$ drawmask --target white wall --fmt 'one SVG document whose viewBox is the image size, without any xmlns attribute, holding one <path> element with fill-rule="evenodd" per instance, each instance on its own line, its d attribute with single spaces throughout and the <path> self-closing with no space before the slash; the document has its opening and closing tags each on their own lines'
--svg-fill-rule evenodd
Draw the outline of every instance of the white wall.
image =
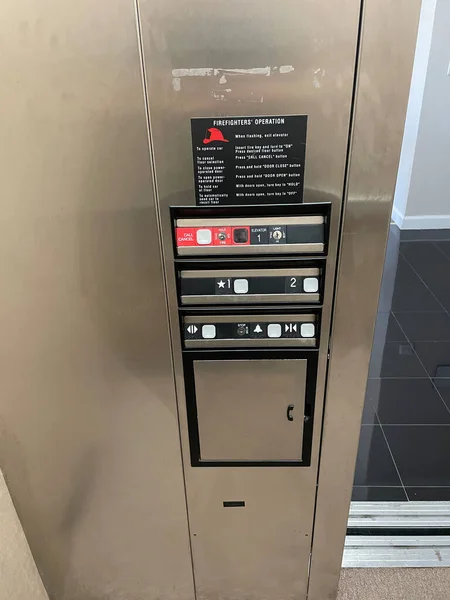
<svg viewBox="0 0 450 600">
<path fill-rule="evenodd" d="M 417 229 L 450 228 L 450 77 L 447 73 L 450 61 L 450 0 L 423 0 L 414 68 L 398 177 L 394 201 L 393 218 L 401 229 Z"/>
</svg>

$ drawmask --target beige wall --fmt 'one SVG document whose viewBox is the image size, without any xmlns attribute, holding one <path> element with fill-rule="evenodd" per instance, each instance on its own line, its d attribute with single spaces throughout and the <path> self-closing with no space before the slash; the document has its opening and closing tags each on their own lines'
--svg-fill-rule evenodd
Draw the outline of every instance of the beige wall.
<svg viewBox="0 0 450 600">
<path fill-rule="evenodd" d="M 29 547 L 13 504 L 3 477 L 0 471 L 0 595 L 0 600 L 49 600 L 32 557 Z"/>
</svg>

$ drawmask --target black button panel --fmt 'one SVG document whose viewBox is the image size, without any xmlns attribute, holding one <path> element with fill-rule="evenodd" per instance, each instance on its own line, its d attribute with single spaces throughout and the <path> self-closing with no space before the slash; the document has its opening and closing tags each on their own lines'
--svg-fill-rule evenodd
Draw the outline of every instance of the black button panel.
<svg viewBox="0 0 450 600">
<path fill-rule="evenodd" d="M 260 274 L 254 271 L 240 271 L 190 272 L 182 271 L 180 279 L 181 304 L 195 304 L 196 299 L 201 300 L 209 295 L 211 304 L 218 302 L 222 304 L 228 300 L 232 303 L 249 302 L 254 295 L 254 302 L 286 302 L 319 303 L 321 298 L 321 282 L 322 274 L 320 269 L 310 269 L 274 270 L 266 271 L 262 270 Z"/>
<path fill-rule="evenodd" d="M 285 345 L 290 340 L 294 342 L 305 342 L 305 345 L 314 346 L 316 342 L 317 332 L 317 319 L 315 315 L 305 315 L 301 317 L 295 315 L 282 317 L 263 315 L 257 318 L 254 314 L 251 318 L 243 316 L 229 317 L 185 317 L 183 324 L 183 334 L 186 347 L 193 346 L 188 342 L 196 342 L 195 347 L 204 346 L 214 347 L 217 343 L 219 347 L 222 341 L 237 342 L 233 345 L 239 346 L 240 342 L 248 342 L 258 344 L 258 340 L 271 341 L 276 346 L 279 341 Z"/>
</svg>

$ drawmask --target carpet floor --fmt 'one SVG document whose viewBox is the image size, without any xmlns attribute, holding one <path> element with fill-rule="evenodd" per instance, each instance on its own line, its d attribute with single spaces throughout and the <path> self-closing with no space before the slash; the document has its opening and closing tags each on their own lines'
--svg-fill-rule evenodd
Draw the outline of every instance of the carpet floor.
<svg viewBox="0 0 450 600">
<path fill-rule="evenodd" d="M 338 600 L 450 600 L 450 568 L 408 568 L 390 569 L 374 568 L 372 569 L 343 569 L 340 582 Z"/>
</svg>

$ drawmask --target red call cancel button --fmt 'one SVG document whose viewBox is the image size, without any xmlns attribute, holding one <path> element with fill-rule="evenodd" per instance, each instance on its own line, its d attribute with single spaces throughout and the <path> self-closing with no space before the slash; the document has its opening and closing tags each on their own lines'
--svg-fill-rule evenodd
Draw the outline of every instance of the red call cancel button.
<svg viewBox="0 0 450 600">
<path fill-rule="evenodd" d="M 250 228 L 246 226 L 236 227 L 223 226 L 225 227 L 201 228 L 176 228 L 176 243 L 177 247 L 186 246 L 205 246 L 246 245 L 250 245 Z"/>
<path fill-rule="evenodd" d="M 177 247 L 186 246 L 197 246 L 196 239 L 196 228 L 176 228 L 176 243 Z"/>
</svg>

